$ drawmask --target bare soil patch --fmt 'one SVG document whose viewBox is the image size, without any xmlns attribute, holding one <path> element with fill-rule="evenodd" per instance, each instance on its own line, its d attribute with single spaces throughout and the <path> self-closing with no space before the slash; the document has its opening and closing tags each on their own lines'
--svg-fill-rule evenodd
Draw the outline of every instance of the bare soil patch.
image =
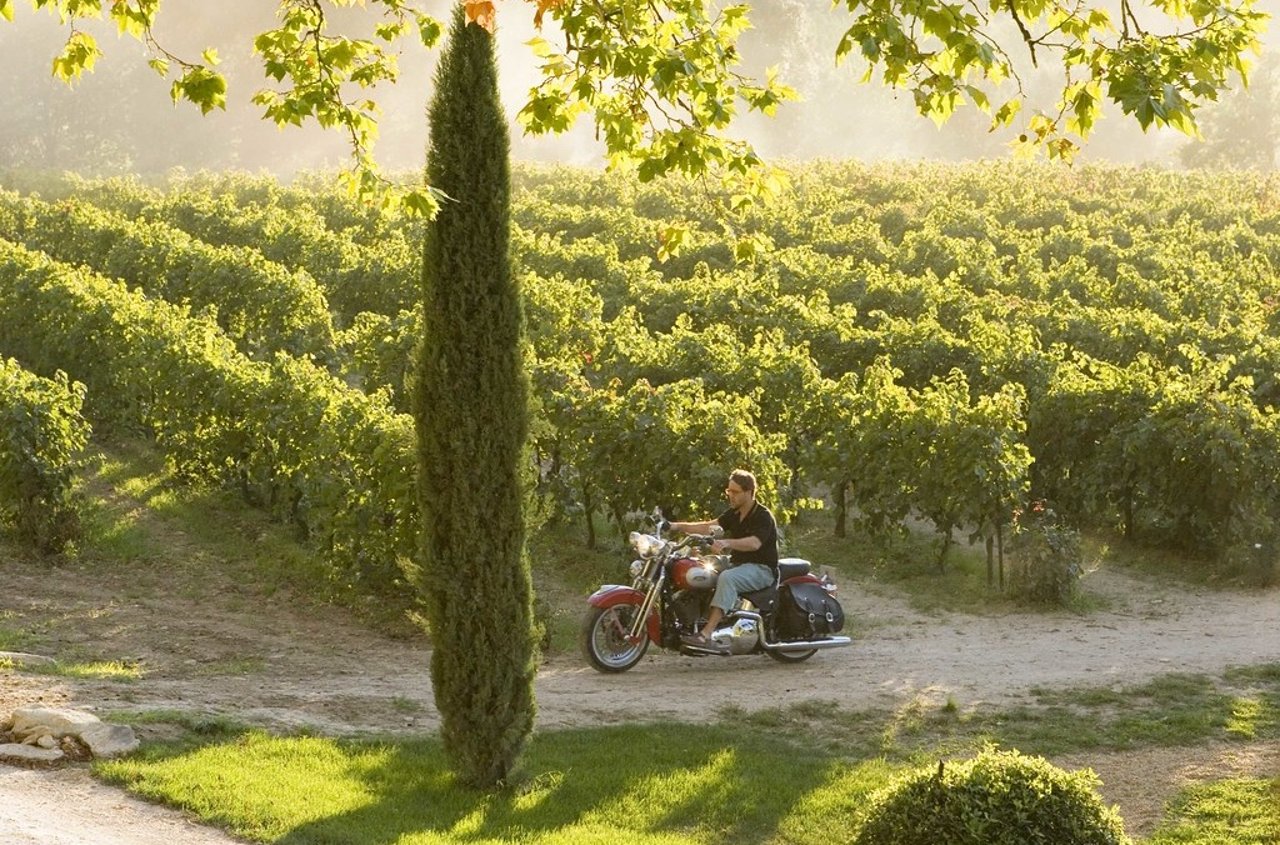
<svg viewBox="0 0 1280 845">
<path fill-rule="evenodd" d="M 1129 752 L 1097 753 L 1063 758 L 1054 762 L 1068 769 L 1092 768 L 1104 782 L 1099 792 L 1107 802 L 1119 806 L 1128 833 L 1135 838 L 1149 836 L 1163 818 L 1168 799 L 1184 788 L 1194 784 L 1235 777 L 1266 778 L 1280 775 L 1280 742 L 1260 742 L 1246 745 L 1217 743 L 1195 748 L 1152 748 Z"/>
<path fill-rule="evenodd" d="M 812 701 L 836 701 L 846 708 L 893 707 L 921 699 L 939 703 L 950 698 L 960 706 L 1027 702 L 1033 689 L 1084 685 L 1129 686 L 1168 672 L 1218 673 L 1228 666 L 1280 661 L 1280 593 L 1185 589 L 1103 570 L 1090 576 L 1088 589 L 1106 598 L 1108 610 L 1090 614 L 922 615 L 897 599 L 846 588 L 842 594 L 855 646 L 822 653 L 803 665 L 782 665 L 763 657 L 689 658 L 652 649 L 639 666 L 624 675 L 599 675 L 575 653 L 551 656 L 538 675 L 537 690 L 540 728 L 609 724 L 668 717 L 692 721 L 705 716 L 705 701 L 729 701 L 748 711 Z M 338 608 L 315 606 L 281 595 L 268 597 L 211 569 L 181 582 L 137 569 L 126 576 L 102 574 L 86 568 L 6 561 L 0 628 L 32 632 L 24 650 L 77 660 L 129 660 L 143 668 L 141 680 L 84 680 L 0 670 L 0 711 L 35 702 L 106 712 L 174 710 L 206 717 L 222 716 L 279 730 L 306 728 L 334 734 L 419 734 L 438 724 L 427 671 L 429 648 L 425 642 L 381 636 Z M 1275 744 L 1242 747 L 1163 750 L 1074 758 L 1064 763 L 1099 770 L 1107 799 L 1117 803 L 1134 833 L 1148 833 L 1166 798 L 1184 783 L 1245 771 L 1280 775 Z M 180 816 L 135 802 L 72 771 L 32 772 L 0 767 L 0 826 L 9 831 L 10 814 L 37 817 L 46 799 L 87 807 L 104 801 L 109 826 L 117 814 L 156 814 L 157 824 L 179 824 L 158 838 L 55 838 L 56 825 L 44 833 L 20 833 L 17 843 L 128 842 L 204 843 L 200 833 L 183 834 Z"/>
</svg>

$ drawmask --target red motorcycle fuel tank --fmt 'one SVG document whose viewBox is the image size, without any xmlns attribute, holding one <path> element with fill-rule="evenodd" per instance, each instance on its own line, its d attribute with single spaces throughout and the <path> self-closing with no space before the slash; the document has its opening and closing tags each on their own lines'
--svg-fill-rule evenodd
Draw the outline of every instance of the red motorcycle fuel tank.
<svg viewBox="0 0 1280 845">
<path fill-rule="evenodd" d="M 692 558 L 682 558 L 676 561 L 672 569 L 674 583 L 678 589 L 711 589 L 716 585 L 717 573 L 715 569 L 704 561 Z"/>
</svg>

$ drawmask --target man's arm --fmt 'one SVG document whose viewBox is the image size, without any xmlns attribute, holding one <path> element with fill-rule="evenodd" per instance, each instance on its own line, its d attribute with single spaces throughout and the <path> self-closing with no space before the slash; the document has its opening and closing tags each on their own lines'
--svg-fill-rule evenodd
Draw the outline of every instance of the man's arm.
<svg viewBox="0 0 1280 845">
<path fill-rule="evenodd" d="M 752 552 L 761 548 L 763 544 L 761 539 L 754 535 L 742 537 L 730 539 L 724 538 L 718 540 L 713 543 L 713 550 L 718 553 L 726 551 L 733 551 Z"/>
<path fill-rule="evenodd" d="M 718 523 L 712 520 L 701 522 L 673 522 L 669 523 L 671 530 L 687 534 L 709 534 Z"/>
</svg>

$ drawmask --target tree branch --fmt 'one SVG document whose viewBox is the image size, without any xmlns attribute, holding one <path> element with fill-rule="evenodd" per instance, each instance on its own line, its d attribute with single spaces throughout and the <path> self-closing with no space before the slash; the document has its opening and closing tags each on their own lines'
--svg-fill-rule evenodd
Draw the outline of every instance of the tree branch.
<svg viewBox="0 0 1280 845">
<path fill-rule="evenodd" d="M 1033 67 L 1038 67 L 1038 62 L 1035 50 L 1036 42 L 1021 18 L 1016 7 L 1016 0 L 1009 0 L 1008 6 L 1010 11 L 1011 16 L 1015 22 L 1028 49 Z"/>
</svg>

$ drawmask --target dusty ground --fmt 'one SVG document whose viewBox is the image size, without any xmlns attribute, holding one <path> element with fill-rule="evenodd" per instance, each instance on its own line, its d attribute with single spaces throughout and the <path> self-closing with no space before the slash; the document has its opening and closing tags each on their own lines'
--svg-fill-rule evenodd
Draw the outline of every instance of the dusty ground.
<svg viewBox="0 0 1280 845">
<path fill-rule="evenodd" d="M 781 665 L 762 657 L 692 659 L 653 649 L 637 668 L 620 676 L 599 675 L 574 654 L 553 657 L 540 673 L 537 685 L 540 727 L 615 723 L 670 715 L 694 720 L 708 699 L 729 700 L 748 711 L 814 699 L 838 701 L 846 708 L 900 705 L 916 699 L 953 700 L 961 707 L 1023 700 L 1033 687 L 1133 684 L 1170 671 L 1217 673 L 1226 666 L 1280 661 L 1280 592 L 1187 591 L 1112 573 L 1094 573 L 1088 590 L 1105 597 L 1110 609 L 1089 614 L 1014 614 L 990 617 L 922 616 L 895 599 L 845 590 L 842 596 L 855 640 L 853 648 L 824 652 L 800 666 Z M 175 709 L 287 729 L 305 726 L 330 733 L 426 731 L 436 723 L 423 644 L 379 637 L 340 610 L 311 607 L 283 598 L 265 599 L 252 589 L 209 573 L 194 579 L 179 595 L 168 592 L 163 578 L 116 579 L 76 569 L 10 562 L 3 567 L 0 629 L 36 631 L 27 649 L 67 659 L 126 659 L 142 666 L 143 678 L 132 682 L 67 679 L 0 670 L 0 713 L 33 701 L 101 711 Z M 14 845 L 61 845 L 65 843 L 200 845 L 231 840 L 91 781 L 82 768 L 40 773 L 0 766 L 0 829 Z M 1239 773 L 1280 775 L 1280 744 L 1256 744 L 1089 756 L 1060 762 L 1099 771 L 1106 799 L 1118 803 L 1132 834 L 1149 833 L 1167 797 L 1186 782 Z"/>
</svg>

